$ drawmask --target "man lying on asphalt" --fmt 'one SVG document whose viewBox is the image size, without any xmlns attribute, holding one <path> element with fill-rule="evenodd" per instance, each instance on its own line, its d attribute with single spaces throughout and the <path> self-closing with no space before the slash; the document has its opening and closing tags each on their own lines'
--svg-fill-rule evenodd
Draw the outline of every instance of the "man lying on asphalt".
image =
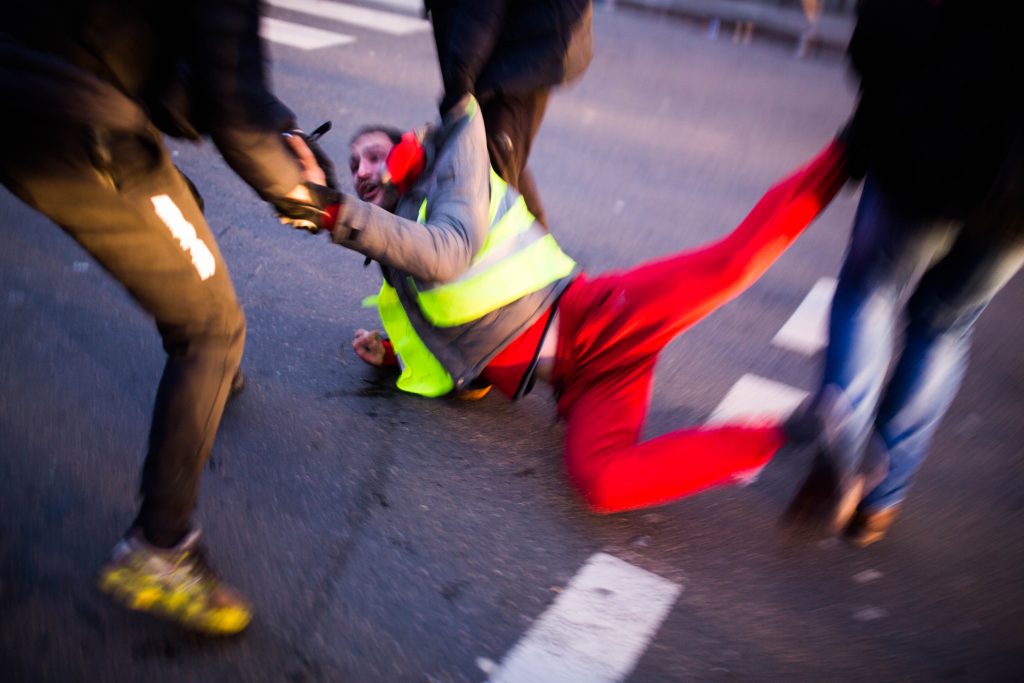
<svg viewBox="0 0 1024 683">
<path fill-rule="evenodd" d="M 747 480 L 761 470 L 787 438 L 777 423 L 682 429 L 644 442 L 639 441 L 659 352 L 670 340 L 754 283 L 830 201 L 845 179 L 842 145 L 832 142 L 815 160 L 772 188 L 733 233 L 718 242 L 622 272 L 592 278 L 583 273 L 527 210 L 524 200 L 489 168 L 483 124 L 475 99 L 467 95 L 436 124 L 404 135 L 384 126 L 363 128 L 351 142 L 351 169 L 358 198 L 342 195 L 336 222 L 328 216 L 333 240 L 380 263 L 385 280 L 376 301 L 387 336 L 359 329 L 352 344 L 357 354 L 370 365 L 400 364 L 399 389 L 431 398 L 462 390 L 479 376 L 514 400 L 530 391 L 537 379 L 554 386 L 559 414 L 566 422 L 565 459 L 570 477 L 594 512 L 608 513 L 665 503 L 717 484 Z"/>
</svg>

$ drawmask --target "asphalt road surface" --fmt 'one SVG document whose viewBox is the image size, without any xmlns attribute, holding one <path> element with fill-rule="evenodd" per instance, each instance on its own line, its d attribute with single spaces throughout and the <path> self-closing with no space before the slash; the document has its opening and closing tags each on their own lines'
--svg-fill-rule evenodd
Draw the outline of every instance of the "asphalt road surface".
<svg viewBox="0 0 1024 683">
<path fill-rule="evenodd" d="M 591 515 L 569 488 L 560 463 L 561 428 L 543 391 L 515 405 L 495 395 L 473 404 L 402 396 L 346 351 L 352 330 L 375 323 L 358 301 L 376 289 L 378 275 L 355 254 L 279 225 L 211 148 L 171 143 L 177 160 L 199 187 L 248 316 L 247 391 L 227 409 L 196 512 L 219 570 L 254 600 L 258 615 L 245 635 L 224 641 L 205 640 L 107 603 L 94 587 L 96 569 L 132 517 L 151 406 L 163 359 L 157 332 L 116 283 L 65 235 L 4 192 L 0 200 L 0 667 L 10 681 L 508 681 L 859 680 L 1019 680 L 1024 672 L 1024 455 L 1023 283 L 1019 277 L 995 300 L 978 325 L 971 369 L 898 525 L 884 542 L 860 552 L 838 543 L 795 543 L 777 530 L 777 520 L 811 454 L 784 449 L 753 486 L 714 491 L 653 510 L 602 517 Z M 851 109 L 855 93 L 839 58 L 794 61 L 787 46 L 709 41 L 700 27 L 604 8 L 596 15 L 596 58 L 583 80 L 555 95 L 535 146 L 533 166 L 559 242 L 590 272 L 614 269 L 702 243 L 735 225 L 772 182 L 826 145 Z M 809 297 L 838 271 L 857 195 L 847 191 L 758 284 L 668 347 L 661 360 L 646 432 L 650 437 L 750 402 L 763 411 L 780 410 L 814 386 L 821 366 L 817 346 L 789 347 L 775 337 L 805 301 L 812 311 L 801 338 L 810 339 L 826 304 Z M 381 15 L 315 16 L 308 5 L 337 10 L 341 2 L 273 8 L 269 26 L 275 88 L 309 130 L 326 118 L 335 121 L 324 147 L 345 167 L 348 135 L 361 123 L 384 121 L 408 128 L 432 118 L 440 88 L 430 33 Z M 375 8 L 407 17 L 399 0 Z"/>
</svg>

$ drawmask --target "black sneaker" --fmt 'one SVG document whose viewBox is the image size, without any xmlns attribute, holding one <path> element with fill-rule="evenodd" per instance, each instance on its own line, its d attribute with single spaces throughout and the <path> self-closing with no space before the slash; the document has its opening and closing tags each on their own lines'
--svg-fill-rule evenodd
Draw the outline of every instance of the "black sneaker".
<svg viewBox="0 0 1024 683">
<path fill-rule="evenodd" d="M 824 428 L 823 419 L 816 409 L 816 400 L 813 396 L 807 399 L 783 420 L 781 427 L 789 444 L 799 446 L 817 442 L 821 437 Z"/>
<path fill-rule="evenodd" d="M 822 391 L 813 403 L 794 414 L 783 426 L 788 436 L 810 435 L 814 437 L 817 449 L 811 470 L 788 507 L 783 518 L 786 523 L 803 526 L 815 530 L 820 529 L 833 536 L 838 535 L 847 524 L 863 497 L 871 489 L 866 489 L 867 478 L 861 470 L 861 459 L 844 442 L 840 435 L 850 419 L 852 410 L 844 395 L 837 388 L 829 386 Z"/>
</svg>

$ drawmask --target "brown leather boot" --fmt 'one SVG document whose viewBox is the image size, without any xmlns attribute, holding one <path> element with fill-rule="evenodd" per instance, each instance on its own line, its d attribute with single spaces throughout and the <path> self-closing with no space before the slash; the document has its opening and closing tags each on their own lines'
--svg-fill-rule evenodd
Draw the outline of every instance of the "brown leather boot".
<svg viewBox="0 0 1024 683">
<path fill-rule="evenodd" d="M 844 539 L 853 545 L 862 548 L 866 547 L 882 539 L 900 512 L 900 505 L 893 505 L 877 511 L 867 511 L 857 510 L 843 532 Z"/>
</svg>

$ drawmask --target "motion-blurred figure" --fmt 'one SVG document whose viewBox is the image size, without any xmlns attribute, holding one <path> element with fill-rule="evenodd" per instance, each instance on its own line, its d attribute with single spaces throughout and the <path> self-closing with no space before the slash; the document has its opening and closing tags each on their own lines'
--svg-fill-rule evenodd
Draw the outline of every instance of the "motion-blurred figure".
<svg viewBox="0 0 1024 683">
<path fill-rule="evenodd" d="M 1019 3 L 918 0 L 862 0 L 850 50 L 851 62 L 861 78 L 861 99 L 846 132 L 853 176 L 864 177 L 863 192 L 831 310 L 830 338 L 820 392 L 791 420 L 817 439 L 819 448 L 813 469 L 790 507 L 789 518 L 840 533 L 861 547 L 881 539 L 897 516 L 937 427 L 956 394 L 965 371 L 973 326 L 981 312 L 1024 262 L 1024 130 L 1022 24 Z"/>
<path fill-rule="evenodd" d="M 251 620 L 247 602 L 218 578 L 205 562 L 197 528 L 191 522 L 202 469 L 211 450 L 228 394 L 240 388 L 238 371 L 245 339 L 245 320 L 222 257 L 200 208 L 198 194 L 172 163 L 158 129 L 195 140 L 208 132 L 231 167 L 264 199 L 275 204 L 280 214 L 302 216 L 319 210 L 281 133 L 294 127 L 294 115 L 266 89 L 261 41 L 257 33 L 260 9 L 257 0 L 186 0 L 174 3 L 145 0 L 36 0 L 7 7 L 0 42 L 0 179 L 13 194 L 57 223 L 129 291 L 156 323 L 168 356 L 156 398 L 142 482 L 141 511 L 101 572 L 100 589 L 130 608 L 149 611 L 211 635 L 238 632 Z"/>
<path fill-rule="evenodd" d="M 524 196 L 528 208 L 542 225 L 547 225 L 547 218 L 532 175 L 527 166 L 531 147 L 544 115 L 551 89 L 581 76 L 592 59 L 592 0 L 425 0 L 425 5 L 431 16 L 444 90 L 439 110 L 445 113 L 467 94 L 473 94 L 480 103 L 486 130 L 488 151 L 492 166 L 504 180 Z"/>
<path fill-rule="evenodd" d="M 824 6 L 824 0 L 801 0 L 801 4 L 806 22 L 806 25 L 800 36 L 795 54 L 796 57 L 801 58 L 806 56 L 817 38 L 821 18 Z"/>
<path fill-rule="evenodd" d="M 665 503 L 715 485 L 749 481 L 785 441 L 787 436 L 777 423 L 680 429 L 654 439 L 641 440 L 657 359 L 667 343 L 755 282 L 815 218 L 845 180 L 842 145 L 834 142 L 808 165 L 776 184 L 732 233 L 715 242 L 622 271 L 591 277 L 583 273 L 527 210 L 524 199 L 488 168 L 484 126 L 475 101 L 468 95 L 445 114 L 440 125 L 404 134 L 397 145 L 389 128 L 363 128 L 351 142 L 353 181 L 359 198 L 345 195 L 333 240 L 381 263 L 385 281 L 376 302 L 387 336 L 359 329 L 352 344 L 358 356 L 372 365 L 400 364 L 399 389 L 433 398 L 461 390 L 479 376 L 513 400 L 529 392 L 538 380 L 556 388 L 558 415 L 566 420 L 565 461 L 570 477 L 593 511 L 608 513 Z"/>
</svg>

